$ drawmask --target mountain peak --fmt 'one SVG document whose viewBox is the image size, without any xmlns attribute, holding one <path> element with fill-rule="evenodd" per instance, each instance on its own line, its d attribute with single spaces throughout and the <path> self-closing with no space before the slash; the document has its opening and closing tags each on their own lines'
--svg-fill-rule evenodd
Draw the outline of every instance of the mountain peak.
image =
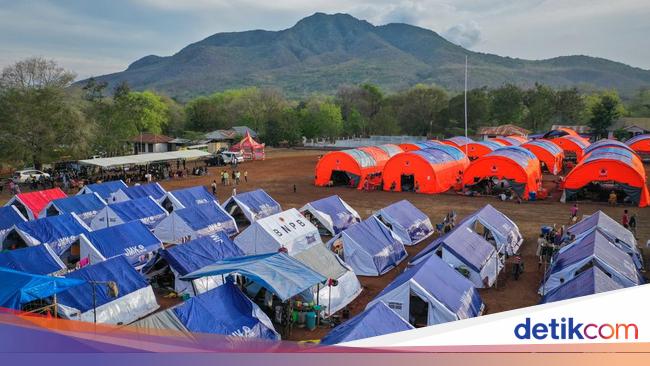
<svg viewBox="0 0 650 366">
<path fill-rule="evenodd" d="M 339 28 L 356 28 L 369 29 L 374 27 L 371 23 L 354 17 L 351 15 L 343 13 L 328 14 L 320 12 L 317 12 L 298 21 L 292 29 L 297 29 L 318 27 L 327 26 L 336 26 Z"/>
</svg>

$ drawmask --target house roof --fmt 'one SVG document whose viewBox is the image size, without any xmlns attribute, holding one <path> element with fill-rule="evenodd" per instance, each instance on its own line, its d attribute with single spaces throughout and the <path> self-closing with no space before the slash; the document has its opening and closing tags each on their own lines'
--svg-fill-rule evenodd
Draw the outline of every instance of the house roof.
<svg viewBox="0 0 650 366">
<path fill-rule="evenodd" d="M 589 126 L 585 125 L 552 125 L 551 130 L 557 130 L 561 128 L 568 128 L 573 130 L 579 134 L 586 134 L 591 132 L 591 128 Z"/>
<path fill-rule="evenodd" d="M 175 139 L 174 138 L 164 135 L 149 133 L 143 133 L 140 135 L 133 136 L 130 140 L 131 142 L 154 143 L 152 144 L 159 143 L 168 143 Z"/>
<path fill-rule="evenodd" d="M 531 131 L 515 125 L 511 124 L 505 124 L 507 125 L 491 126 L 481 127 L 478 132 L 479 135 L 490 135 L 505 136 L 516 135 L 525 136 L 531 133 Z"/>
<path fill-rule="evenodd" d="M 608 129 L 608 131 L 613 131 L 626 128 L 633 127 L 637 127 L 642 129 L 646 131 L 650 131 L 650 118 L 640 117 L 623 117 L 614 122 Z"/>
<path fill-rule="evenodd" d="M 246 126 L 233 126 L 232 128 L 225 130 L 221 129 L 206 133 L 205 138 L 209 140 L 214 140 L 218 141 L 223 140 L 234 140 L 241 136 L 244 136 L 248 133 L 253 138 L 257 137 L 257 133 L 253 130 Z"/>
</svg>

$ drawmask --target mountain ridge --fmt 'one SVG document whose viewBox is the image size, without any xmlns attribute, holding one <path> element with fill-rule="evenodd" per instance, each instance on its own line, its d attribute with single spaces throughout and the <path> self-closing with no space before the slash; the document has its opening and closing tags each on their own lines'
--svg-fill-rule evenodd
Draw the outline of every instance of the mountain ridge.
<svg viewBox="0 0 650 366">
<path fill-rule="evenodd" d="M 406 88 L 418 83 L 434 83 L 450 90 L 461 90 L 465 55 L 469 56 L 471 87 L 496 87 L 505 83 L 513 83 L 526 87 L 538 82 L 557 87 L 581 86 L 595 88 L 612 88 L 627 93 L 650 85 L 650 71 L 602 58 L 580 55 L 559 56 L 542 60 L 529 60 L 467 50 L 447 40 L 432 30 L 403 23 L 391 23 L 377 26 L 347 14 L 332 14 L 316 13 L 299 21 L 292 27 L 278 31 L 256 30 L 217 33 L 190 44 L 170 56 L 148 55 L 133 62 L 124 71 L 95 77 L 112 85 L 126 80 L 135 90 L 151 89 L 182 99 L 186 99 L 227 89 L 252 86 L 281 88 L 290 96 L 303 96 L 313 93 L 333 94 L 340 85 L 370 82 L 390 91 Z"/>
</svg>

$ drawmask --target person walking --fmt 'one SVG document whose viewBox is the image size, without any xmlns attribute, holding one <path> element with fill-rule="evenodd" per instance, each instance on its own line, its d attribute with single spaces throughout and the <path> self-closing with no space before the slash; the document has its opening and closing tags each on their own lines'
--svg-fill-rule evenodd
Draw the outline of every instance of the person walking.
<svg viewBox="0 0 650 366">
<path fill-rule="evenodd" d="M 625 209 L 623 214 L 621 222 L 622 224 L 625 228 L 629 229 L 629 220 L 630 220 L 628 211 L 629 210 Z"/>
<path fill-rule="evenodd" d="M 611 191 L 609 195 L 608 202 L 610 206 L 616 206 L 617 202 L 617 196 L 615 192 L 613 191 Z"/>
<path fill-rule="evenodd" d="M 628 224 L 629 228 L 629 229 L 633 234 L 636 239 L 637 237 L 636 229 L 637 225 L 637 220 L 636 213 L 633 213 L 630 217 Z"/>
<path fill-rule="evenodd" d="M 213 180 L 212 184 L 211 182 L 212 194 L 216 197 L 217 195 L 217 184 L 216 180 Z"/>
<path fill-rule="evenodd" d="M 237 170 L 234 174 L 235 174 L 235 184 L 238 185 L 240 184 L 241 178 L 241 172 Z"/>
<path fill-rule="evenodd" d="M 244 180 L 247 184 L 248 180 L 248 173 L 246 169 L 244 172 Z"/>
<path fill-rule="evenodd" d="M 570 210 L 570 222 L 576 222 L 578 218 L 578 214 L 579 210 L 578 205 L 577 203 L 574 203 Z"/>
<path fill-rule="evenodd" d="M 228 171 L 225 171 L 224 174 L 225 182 L 226 184 L 224 185 L 229 186 L 230 184 L 230 175 Z"/>
</svg>

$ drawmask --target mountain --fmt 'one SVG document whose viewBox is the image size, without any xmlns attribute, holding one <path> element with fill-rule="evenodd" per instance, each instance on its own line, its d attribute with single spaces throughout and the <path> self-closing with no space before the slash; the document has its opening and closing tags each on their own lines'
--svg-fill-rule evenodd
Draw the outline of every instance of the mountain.
<svg viewBox="0 0 650 366">
<path fill-rule="evenodd" d="M 376 26 L 346 14 L 331 15 L 317 13 L 301 20 L 291 28 L 279 31 L 256 30 L 230 33 L 218 33 L 184 48 L 174 55 L 165 57 L 150 55 L 133 62 L 125 71 L 97 77 L 112 86 L 126 80 L 135 90 L 152 89 L 183 99 L 233 88 L 252 86 L 281 88 L 290 96 L 303 96 L 313 92 L 334 93 L 339 86 L 345 84 L 374 83 L 389 91 L 399 90 L 419 83 L 434 83 L 451 90 L 460 90 L 463 86 L 465 54 L 470 58 L 470 87 L 488 86 L 494 87 L 507 83 L 529 86 L 538 82 L 558 87 L 575 86 L 594 88 L 614 88 L 624 93 L 650 85 L 650 71 L 603 59 L 585 56 L 566 56 L 536 61 L 519 59 L 470 51 L 452 43 L 430 30 L 406 24 L 391 24 Z"/>
</svg>

